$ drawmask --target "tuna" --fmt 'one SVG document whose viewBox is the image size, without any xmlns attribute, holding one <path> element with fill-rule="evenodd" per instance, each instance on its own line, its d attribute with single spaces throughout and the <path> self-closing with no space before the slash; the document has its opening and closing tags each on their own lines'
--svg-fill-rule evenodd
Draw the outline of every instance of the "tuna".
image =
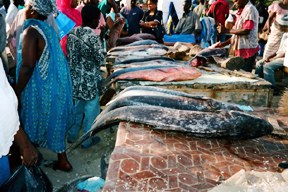
<svg viewBox="0 0 288 192">
<path fill-rule="evenodd" d="M 153 40 L 142 40 L 138 41 L 131 43 L 125 46 L 137 46 L 148 45 L 159 44 L 157 41 Z"/>
<path fill-rule="evenodd" d="M 159 66 L 168 65 L 172 65 L 174 66 L 178 64 L 174 62 L 160 61 L 153 61 L 151 62 L 143 62 L 127 64 L 116 65 L 113 67 L 114 71 L 126 68 L 133 68 L 141 66 L 143 67 L 146 66 Z"/>
<path fill-rule="evenodd" d="M 155 106 L 128 106 L 117 108 L 105 114 L 94 122 L 88 134 L 83 136 L 83 139 L 87 138 L 87 135 L 93 135 L 113 124 L 125 121 L 143 124 L 152 126 L 152 129 L 161 130 L 178 131 L 190 133 L 197 136 L 204 137 L 210 137 L 221 138 L 226 137 L 240 139 L 249 139 L 263 136 L 272 132 L 273 128 L 271 124 L 260 118 L 243 112 L 230 110 L 231 111 L 218 111 L 212 112 L 194 111 L 180 110 Z"/>
<path fill-rule="evenodd" d="M 189 62 L 191 66 L 197 67 L 206 63 L 208 59 L 217 56 L 226 56 L 227 52 L 225 48 L 207 48 L 201 51 L 190 60 Z"/>
<path fill-rule="evenodd" d="M 169 49 L 169 48 L 163 45 L 159 44 L 154 44 L 150 45 L 134 46 L 119 46 L 115 47 L 108 51 L 108 54 L 114 54 L 112 53 L 117 52 L 119 55 L 119 52 L 134 51 L 144 51 L 150 48 L 158 49 L 162 49 L 166 51 L 170 50 Z"/>
<path fill-rule="evenodd" d="M 158 59 L 162 60 L 171 61 L 175 61 L 175 60 L 168 57 L 162 56 L 150 56 L 152 57 L 141 58 L 125 59 L 124 59 L 119 62 L 115 63 L 116 64 L 127 64 L 131 63 L 144 62 L 149 61 L 160 60 Z"/>
<path fill-rule="evenodd" d="M 135 62 L 127 64 L 123 63 L 116 63 L 113 65 L 114 67 L 127 66 L 141 66 L 151 64 L 149 65 L 156 64 L 164 64 L 162 65 L 167 64 L 167 65 L 172 64 L 177 64 L 173 61 L 161 60 L 162 59 L 157 59 L 155 60 L 147 61 L 139 62 Z"/>
<path fill-rule="evenodd" d="M 119 45 L 124 45 L 135 42 L 143 40 L 155 40 L 155 36 L 151 34 L 145 33 L 138 33 L 140 34 L 135 34 L 131 36 L 127 37 L 119 38 L 117 43 L 121 44 Z"/>
</svg>

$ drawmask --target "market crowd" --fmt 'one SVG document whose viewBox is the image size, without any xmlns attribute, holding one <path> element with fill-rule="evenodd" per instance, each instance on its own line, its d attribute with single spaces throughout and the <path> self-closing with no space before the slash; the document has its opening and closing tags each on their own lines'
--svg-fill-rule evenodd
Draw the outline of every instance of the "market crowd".
<svg viewBox="0 0 288 192">
<path fill-rule="evenodd" d="M 53 168 L 71 172 L 72 166 L 65 153 L 66 142 L 73 143 L 79 138 L 79 134 L 87 132 L 100 111 L 99 101 L 101 93 L 100 83 L 103 79 L 100 66 L 104 64 L 107 40 L 118 41 L 109 32 L 120 20 L 125 22 L 120 37 L 129 37 L 141 33 L 148 33 L 153 35 L 158 42 L 163 43 L 163 33 L 159 34 L 159 29 L 165 27 L 168 35 L 193 35 L 196 43 L 200 44 L 203 48 L 210 46 L 215 48 L 229 46 L 229 55 L 242 57 L 246 62 L 242 69 L 248 72 L 254 72 L 272 84 L 272 88 L 276 89 L 274 71 L 288 65 L 286 56 L 288 20 L 288 0 L 275 1 L 267 8 L 261 0 L 257 2 L 246 0 L 234 0 L 232 8 L 226 0 L 203 0 L 197 1 L 185 0 L 183 7 L 184 14 L 179 19 L 172 6 L 169 12 L 170 20 L 164 21 L 163 12 L 157 9 L 158 0 L 148 0 L 145 9 L 135 0 L 128 0 L 124 3 L 116 0 L 55 0 L 10 0 L 2 0 L 0 11 L 0 115 L 0 186 L 10 177 L 10 167 L 8 159 L 9 150 L 13 142 L 20 147 L 23 163 L 29 167 L 37 164 L 41 159 L 36 146 L 46 147 L 57 154 L 58 160 L 53 164 Z M 80 145 L 83 149 L 88 148 L 98 143 L 101 139 L 96 136 L 88 139 Z M 7 58 L 8 48 L 16 64 L 14 75 Z M 256 63 L 256 57 L 263 54 L 263 59 Z"/>
</svg>

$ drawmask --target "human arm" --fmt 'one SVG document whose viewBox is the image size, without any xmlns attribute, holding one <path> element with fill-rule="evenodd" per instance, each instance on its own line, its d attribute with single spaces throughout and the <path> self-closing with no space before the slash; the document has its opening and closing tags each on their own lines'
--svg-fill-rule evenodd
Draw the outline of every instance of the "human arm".
<svg viewBox="0 0 288 192">
<path fill-rule="evenodd" d="M 161 25 L 162 17 L 162 13 L 163 15 L 162 11 L 157 11 L 155 14 L 155 19 L 152 21 L 145 21 L 146 16 L 149 15 L 149 12 L 145 12 L 145 13 L 142 20 L 140 22 L 140 27 L 145 28 L 156 28 L 160 22 Z"/>
<path fill-rule="evenodd" d="M 20 96 L 30 79 L 33 73 L 36 62 L 37 56 L 37 47 L 38 41 L 36 37 L 37 37 L 38 33 L 35 28 L 30 27 L 23 32 L 22 51 L 22 65 L 20 69 L 18 80 L 15 87 L 15 92 L 18 98 L 19 103 L 21 103 L 20 100 Z"/>
<path fill-rule="evenodd" d="M 220 24 L 218 24 L 217 29 L 218 33 L 223 34 L 228 34 L 243 35 L 248 35 L 250 33 L 251 29 L 243 29 L 245 28 L 239 29 L 230 29 L 224 28 L 226 27 Z"/>
<path fill-rule="evenodd" d="M 108 15 L 107 20 L 106 22 L 108 27 L 111 31 L 112 26 L 114 25 L 114 21 L 112 20 L 110 16 L 109 17 Z"/>
<path fill-rule="evenodd" d="M 20 152 L 23 158 L 23 164 L 29 167 L 36 165 L 38 160 L 38 153 L 37 151 L 30 141 L 26 134 L 21 127 L 20 127 L 18 131 L 14 137 L 15 141 L 18 145 L 20 148 Z"/>
<path fill-rule="evenodd" d="M 217 48 L 221 48 L 226 46 L 230 44 L 231 44 L 231 38 L 230 38 L 224 42 L 220 42 L 214 47 Z"/>
<path fill-rule="evenodd" d="M 276 15 L 276 12 L 271 12 L 270 11 L 269 16 L 262 30 L 263 32 L 266 31 L 267 31 L 269 34 L 271 30 L 271 26 L 273 22 Z"/>
<path fill-rule="evenodd" d="M 116 0 L 108 0 L 109 5 L 113 8 L 116 15 L 116 20 L 117 18 L 118 13 L 119 15 L 118 6 L 115 1 Z"/>
</svg>

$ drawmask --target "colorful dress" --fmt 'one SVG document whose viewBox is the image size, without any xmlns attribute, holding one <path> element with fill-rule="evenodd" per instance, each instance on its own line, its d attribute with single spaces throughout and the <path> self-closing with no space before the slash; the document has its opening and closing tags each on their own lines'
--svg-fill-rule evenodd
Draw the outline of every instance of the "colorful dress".
<svg viewBox="0 0 288 192">
<path fill-rule="evenodd" d="M 72 116 L 72 85 L 69 68 L 60 46 L 55 30 L 48 24 L 39 20 L 30 19 L 25 21 L 23 28 L 24 30 L 31 26 L 38 31 L 43 37 L 45 41 L 45 47 L 39 60 L 36 64 L 32 75 L 26 86 L 21 94 L 21 107 L 20 118 L 25 131 L 33 143 L 36 143 L 57 153 L 62 153 L 65 149 L 65 135 L 68 128 L 71 124 Z M 18 82 L 19 74 L 22 64 L 22 36 L 20 39 L 20 45 L 18 48 L 18 61 L 16 75 Z"/>
</svg>

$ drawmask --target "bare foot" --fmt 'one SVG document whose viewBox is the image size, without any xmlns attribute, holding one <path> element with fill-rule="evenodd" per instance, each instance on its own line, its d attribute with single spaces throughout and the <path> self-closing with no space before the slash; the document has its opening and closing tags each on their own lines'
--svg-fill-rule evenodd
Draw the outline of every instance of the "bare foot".
<svg viewBox="0 0 288 192">
<path fill-rule="evenodd" d="M 53 166 L 53 169 L 56 170 L 58 169 L 59 170 L 63 171 L 68 172 L 72 171 L 72 166 L 68 160 L 65 151 L 64 153 L 60 153 L 56 154 L 58 155 L 58 161 L 55 162 Z"/>
</svg>

